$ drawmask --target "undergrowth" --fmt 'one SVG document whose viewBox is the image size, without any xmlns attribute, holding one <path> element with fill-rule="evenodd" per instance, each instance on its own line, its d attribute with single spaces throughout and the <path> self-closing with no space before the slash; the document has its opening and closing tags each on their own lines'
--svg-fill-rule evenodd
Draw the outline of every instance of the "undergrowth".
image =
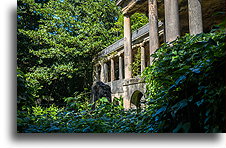
<svg viewBox="0 0 226 148">
<path fill-rule="evenodd" d="M 153 54 L 154 60 L 152 65 L 146 68 L 142 75 L 147 85 L 147 103 L 145 108 L 141 111 L 132 110 L 124 111 L 123 109 L 122 98 L 115 98 L 116 103 L 109 103 L 105 97 L 98 100 L 97 106 L 93 111 L 90 107 L 93 105 L 81 100 L 88 100 L 81 97 L 75 97 L 65 98 L 66 103 L 66 107 L 51 106 L 46 108 L 38 106 L 34 107 L 23 107 L 18 110 L 17 119 L 17 132 L 36 133 L 101 133 L 144 133 L 149 132 L 153 133 L 160 132 L 205 132 L 210 133 L 221 132 L 225 132 L 225 32 L 214 32 L 216 33 L 200 34 L 194 36 L 186 35 L 170 43 L 166 43 Z"/>
</svg>

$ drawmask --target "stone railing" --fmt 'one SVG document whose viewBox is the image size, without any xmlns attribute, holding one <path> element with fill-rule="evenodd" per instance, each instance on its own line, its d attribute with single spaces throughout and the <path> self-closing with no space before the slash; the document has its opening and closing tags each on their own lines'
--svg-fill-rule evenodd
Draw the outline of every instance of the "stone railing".
<svg viewBox="0 0 226 148">
<path fill-rule="evenodd" d="M 140 42 L 140 38 L 142 40 L 147 37 L 149 36 L 149 23 L 147 23 L 147 24 L 136 30 L 132 33 L 132 42 L 135 44 L 139 42 Z M 104 57 L 105 56 L 115 51 L 123 50 L 124 44 L 124 40 L 123 38 L 119 40 L 118 40 L 114 43 L 109 46 L 103 50 L 98 54 L 98 58 Z M 163 23 L 161 22 L 159 22 L 158 26 L 161 27 L 162 27 L 160 31 L 159 30 L 159 35 L 162 35 L 163 34 Z"/>
</svg>

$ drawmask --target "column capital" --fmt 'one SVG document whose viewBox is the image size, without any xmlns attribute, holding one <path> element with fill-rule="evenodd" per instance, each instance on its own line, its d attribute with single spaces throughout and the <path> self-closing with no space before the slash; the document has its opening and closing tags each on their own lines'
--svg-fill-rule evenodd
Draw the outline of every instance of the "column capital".
<svg viewBox="0 0 226 148">
<path fill-rule="evenodd" d="M 144 47 L 145 43 L 146 42 L 143 42 L 139 44 L 139 47 Z"/>
<path fill-rule="evenodd" d="M 129 13 L 124 13 L 123 16 L 126 17 L 131 17 L 133 15 Z"/>
</svg>

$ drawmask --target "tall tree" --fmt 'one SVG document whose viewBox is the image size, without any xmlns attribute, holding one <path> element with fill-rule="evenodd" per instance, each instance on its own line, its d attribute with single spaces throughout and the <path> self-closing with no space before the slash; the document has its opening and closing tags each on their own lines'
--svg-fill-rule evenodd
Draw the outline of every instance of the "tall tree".
<svg viewBox="0 0 226 148">
<path fill-rule="evenodd" d="M 18 70 L 24 73 L 23 77 L 26 81 L 27 88 L 31 88 L 33 97 L 34 98 L 44 101 L 49 101 L 53 100 L 57 103 L 61 103 L 63 97 L 72 96 L 75 91 L 83 91 L 85 87 L 90 87 L 92 80 L 92 60 L 95 54 L 103 49 L 113 41 L 114 32 L 109 32 L 110 28 L 114 27 L 116 21 L 119 14 L 119 9 L 115 6 L 115 2 L 110 0 L 88 0 L 84 1 L 74 0 L 19 0 L 18 3 L 18 54 L 17 53 Z"/>
<path fill-rule="evenodd" d="M 18 98 L 26 101 L 24 92 L 29 92 L 32 97 L 36 102 L 45 101 L 49 102 L 62 103 L 62 98 L 72 96 L 77 91 L 84 91 L 85 88 L 90 88 L 92 81 L 92 60 L 96 54 L 117 40 L 123 37 L 123 18 L 119 9 L 114 0 L 87 0 L 85 1 L 75 0 L 18 0 L 17 18 L 18 28 L 17 26 L 18 49 L 17 53 L 18 75 Z M 144 14 L 136 14 L 132 16 L 132 28 L 133 30 L 137 29 L 149 21 Z M 24 82 L 20 90 L 21 86 L 19 82 Z"/>
</svg>

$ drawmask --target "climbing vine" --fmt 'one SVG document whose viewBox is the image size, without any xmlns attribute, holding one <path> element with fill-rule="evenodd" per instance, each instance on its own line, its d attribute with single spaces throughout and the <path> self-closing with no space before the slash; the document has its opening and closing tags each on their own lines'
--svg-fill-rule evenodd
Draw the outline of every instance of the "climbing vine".
<svg viewBox="0 0 226 148">
<path fill-rule="evenodd" d="M 134 56 L 132 64 L 131 63 L 132 75 L 133 77 L 137 76 L 141 74 L 141 48 L 139 47 L 138 46 L 137 51 Z"/>
<path fill-rule="evenodd" d="M 147 95 L 149 99 L 150 109 L 156 112 L 151 116 L 157 121 L 156 128 L 158 128 L 158 132 L 165 132 L 169 131 L 174 132 L 221 132 L 225 131 L 225 54 L 225 31 L 218 33 L 201 34 L 194 36 L 186 35 L 169 44 L 165 44 L 152 55 L 155 59 L 152 65 L 150 66 L 144 71 L 143 75 L 147 84 Z"/>
</svg>

